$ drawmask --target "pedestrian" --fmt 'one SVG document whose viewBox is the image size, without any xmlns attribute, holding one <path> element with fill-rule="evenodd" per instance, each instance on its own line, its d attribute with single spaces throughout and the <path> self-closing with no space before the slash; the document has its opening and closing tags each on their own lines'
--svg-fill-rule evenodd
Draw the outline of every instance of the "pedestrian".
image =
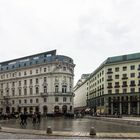
<svg viewBox="0 0 140 140">
<path fill-rule="evenodd" d="M 27 114 L 28 113 L 24 112 L 23 118 L 23 122 L 26 126 L 27 124 Z"/>
<path fill-rule="evenodd" d="M 20 125 L 23 126 L 24 124 L 24 114 L 22 113 L 20 114 L 20 118 L 21 122 L 20 120 Z"/>
<path fill-rule="evenodd" d="M 37 116 L 35 112 L 32 117 L 32 122 L 34 127 L 35 127 L 37 119 Z"/>
<path fill-rule="evenodd" d="M 39 111 L 37 114 L 37 123 L 40 124 L 41 120 L 41 113 Z"/>
</svg>

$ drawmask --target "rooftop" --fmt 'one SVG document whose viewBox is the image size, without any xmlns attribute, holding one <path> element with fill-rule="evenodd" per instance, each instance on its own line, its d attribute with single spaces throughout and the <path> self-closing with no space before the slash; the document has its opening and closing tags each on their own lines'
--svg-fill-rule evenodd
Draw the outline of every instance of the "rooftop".
<svg viewBox="0 0 140 140">
<path fill-rule="evenodd" d="M 26 67 L 38 64 L 46 63 L 50 63 L 56 61 L 64 61 L 69 63 L 73 63 L 73 60 L 69 57 L 61 55 L 56 55 L 56 50 L 51 50 L 53 51 L 49 51 L 45 52 L 32 55 L 28 56 L 15 59 L 3 62 L 0 63 L 0 71 L 12 70 L 13 69 L 24 67 Z"/>
</svg>

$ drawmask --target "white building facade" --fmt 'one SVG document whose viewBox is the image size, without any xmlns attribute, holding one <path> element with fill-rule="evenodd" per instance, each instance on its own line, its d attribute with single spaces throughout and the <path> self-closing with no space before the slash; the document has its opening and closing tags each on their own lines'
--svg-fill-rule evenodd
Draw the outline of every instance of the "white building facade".
<svg viewBox="0 0 140 140">
<path fill-rule="evenodd" d="M 73 96 L 74 98 L 73 90 L 73 86 L 74 68 L 75 66 L 72 59 L 66 56 L 56 55 L 56 50 L 46 52 L 21 58 L 0 63 L 0 113 L 25 112 L 31 113 L 36 112 L 41 112 L 42 114 L 73 113 Z"/>
</svg>

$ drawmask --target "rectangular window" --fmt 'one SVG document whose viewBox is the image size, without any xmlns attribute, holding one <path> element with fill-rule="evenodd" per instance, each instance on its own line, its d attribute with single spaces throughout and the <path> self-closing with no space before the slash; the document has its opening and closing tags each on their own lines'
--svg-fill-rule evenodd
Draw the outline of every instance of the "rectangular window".
<svg viewBox="0 0 140 140">
<path fill-rule="evenodd" d="M 67 98 L 65 97 L 63 97 L 63 102 L 66 102 L 67 100 Z"/>
<path fill-rule="evenodd" d="M 59 100 L 59 98 L 57 97 L 55 97 L 55 102 L 58 102 Z"/>
<path fill-rule="evenodd" d="M 115 75 L 115 79 L 119 79 L 119 75 Z"/>
<path fill-rule="evenodd" d="M 117 95 L 119 93 L 119 89 L 116 89 L 115 92 Z"/>
<path fill-rule="evenodd" d="M 46 68 L 44 68 L 44 72 L 46 72 Z"/>
<path fill-rule="evenodd" d="M 108 94 L 112 94 L 112 90 L 108 90 Z"/>
<path fill-rule="evenodd" d="M 47 98 L 44 98 L 44 102 L 47 102 Z"/>
<path fill-rule="evenodd" d="M 127 93 L 127 89 L 123 89 L 123 93 Z"/>
<path fill-rule="evenodd" d="M 30 95 L 34 94 L 33 93 L 33 88 L 30 88 Z"/>
<path fill-rule="evenodd" d="M 32 84 L 32 79 L 30 79 L 30 84 Z"/>
<path fill-rule="evenodd" d="M 127 67 L 125 65 L 123 68 L 123 71 L 126 71 L 127 69 Z"/>
<path fill-rule="evenodd" d="M 135 70 L 135 65 L 133 65 L 131 66 L 130 67 L 131 70 Z"/>
<path fill-rule="evenodd" d="M 44 78 L 44 82 L 47 82 L 47 80 L 45 76 Z"/>
<path fill-rule="evenodd" d="M 36 78 L 36 84 L 38 84 L 38 78 Z"/>
<path fill-rule="evenodd" d="M 135 88 L 131 88 L 130 91 L 132 93 L 136 92 L 135 91 Z"/>
<path fill-rule="evenodd" d="M 131 77 L 135 77 L 135 73 L 131 73 L 130 76 Z"/>
<path fill-rule="evenodd" d="M 119 67 L 116 67 L 115 70 L 115 72 L 119 72 Z"/>
</svg>

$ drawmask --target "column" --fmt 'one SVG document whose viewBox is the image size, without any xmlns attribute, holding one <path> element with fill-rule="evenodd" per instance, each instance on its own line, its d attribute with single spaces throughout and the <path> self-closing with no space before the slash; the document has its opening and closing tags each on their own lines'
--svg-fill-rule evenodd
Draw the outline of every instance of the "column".
<svg viewBox="0 0 140 140">
<path fill-rule="evenodd" d="M 121 99 L 120 97 L 119 108 L 119 114 L 122 115 L 122 104 Z"/>
<path fill-rule="evenodd" d="M 140 106 L 139 97 L 136 98 L 138 98 L 137 103 L 137 115 L 139 115 L 140 113 Z"/>
<path fill-rule="evenodd" d="M 113 103 L 111 101 L 111 115 L 113 115 Z"/>
<path fill-rule="evenodd" d="M 131 104 L 130 97 L 128 97 L 128 115 L 132 114 L 131 113 L 130 111 L 131 107 L 131 106 L 130 102 Z"/>
</svg>

